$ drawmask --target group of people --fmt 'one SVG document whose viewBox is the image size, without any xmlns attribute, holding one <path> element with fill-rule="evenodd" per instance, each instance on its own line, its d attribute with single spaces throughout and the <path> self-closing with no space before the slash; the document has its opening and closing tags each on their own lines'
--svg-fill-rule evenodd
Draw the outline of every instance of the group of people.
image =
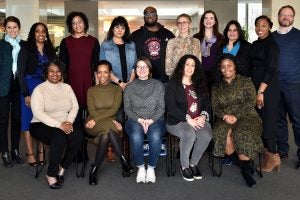
<svg viewBox="0 0 300 200">
<path fill-rule="evenodd" d="M 127 20 L 121 16 L 114 18 L 104 40 L 100 45 L 97 39 L 87 33 L 89 25 L 86 15 L 81 12 L 71 12 L 67 17 L 66 23 L 70 35 L 61 41 L 59 55 L 57 59 L 46 25 L 39 22 L 32 25 L 26 42 L 20 39 L 19 34 L 21 26 L 19 19 L 13 16 L 7 17 L 4 22 L 5 30 L 4 38 L 0 42 L 0 107 L 2 111 L 0 115 L 0 147 L 4 166 L 10 168 L 15 163 L 24 163 L 19 152 L 20 131 L 25 133 L 27 163 L 31 166 L 44 165 L 45 161 L 42 143 L 49 144 L 49 163 L 46 178 L 50 188 L 59 189 L 64 183 L 65 172 L 80 148 L 85 133 L 92 136 L 93 141 L 97 146 L 95 157 L 90 169 L 89 184 L 94 185 L 98 183 L 97 172 L 104 159 L 107 148 L 110 143 L 122 163 L 122 173 L 124 177 L 134 173 L 134 169 L 122 150 L 122 139 L 124 132 L 128 135 L 131 150 L 137 169 L 136 183 L 156 183 L 155 169 L 160 154 L 162 139 L 167 132 L 179 138 L 181 173 L 184 180 L 189 181 L 202 178 L 198 163 L 213 138 L 213 153 L 228 160 L 238 159 L 241 173 L 249 187 L 255 186 L 256 182 L 253 177 L 254 170 L 251 163 L 259 153 L 264 153 L 262 170 L 268 172 L 280 168 L 281 158 L 288 158 L 287 127 L 287 113 L 293 126 L 298 158 L 297 168 L 300 168 L 300 113 L 297 101 L 299 93 L 300 75 L 299 56 L 295 55 L 300 51 L 300 31 L 292 26 L 295 12 L 291 5 L 281 7 L 278 13 L 279 29 L 271 34 L 272 22 L 265 14 L 255 19 L 255 29 L 258 39 L 251 44 L 247 42 L 240 24 L 235 20 L 229 21 L 222 35 L 218 29 L 218 18 L 212 10 L 205 11 L 200 19 L 199 32 L 191 36 L 191 17 L 186 14 L 179 15 L 176 20 L 178 31 L 177 37 L 158 22 L 157 10 L 152 6 L 144 9 L 144 26 L 130 34 L 129 26 Z M 7 134 L 9 117 L 9 111 L 11 126 L 11 156 L 9 155 Z M 143 146 L 146 138 L 149 144 L 149 158 L 145 161 Z M 38 156 L 33 155 L 33 138 L 37 139 L 39 147 Z"/>
</svg>

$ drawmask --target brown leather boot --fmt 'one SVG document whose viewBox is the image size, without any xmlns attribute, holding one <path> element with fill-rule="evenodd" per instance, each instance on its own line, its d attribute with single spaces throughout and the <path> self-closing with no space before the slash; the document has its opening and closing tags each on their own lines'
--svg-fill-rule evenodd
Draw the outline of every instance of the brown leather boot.
<svg viewBox="0 0 300 200">
<path fill-rule="evenodd" d="M 115 162 L 116 161 L 116 157 L 114 152 L 113 151 L 112 147 L 110 146 L 109 145 L 108 150 L 106 156 L 107 160 L 110 162 Z"/>
<path fill-rule="evenodd" d="M 266 152 L 266 161 L 262 167 L 262 171 L 269 172 L 273 171 L 274 168 L 278 173 L 280 171 L 280 167 L 281 163 L 280 157 L 278 153 L 276 154 L 270 152 Z"/>
</svg>

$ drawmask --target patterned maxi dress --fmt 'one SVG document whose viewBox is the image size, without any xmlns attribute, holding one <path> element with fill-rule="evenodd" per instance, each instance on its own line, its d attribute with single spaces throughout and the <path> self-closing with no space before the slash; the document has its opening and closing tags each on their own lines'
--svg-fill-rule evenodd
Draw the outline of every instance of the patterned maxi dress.
<svg viewBox="0 0 300 200">
<path fill-rule="evenodd" d="M 262 128 L 262 123 L 260 118 L 255 109 L 256 95 L 255 89 L 253 84 L 249 78 L 238 75 L 229 85 L 227 82 L 223 81 L 214 85 L 212 91 L 212 102 L 213 112 L 216 118 L 213 130 L 214 150 L 214 154 L 218 156 L 225 156 L 226 139 L 230 127 L 232 130 L 233 139 L 236 151 L 239 154 L 243 154 L 251 159 L 255 159 L 258 153 L 262 151 L 263 145 L 261 140 Z M 226 123 L 223 119 L 224 114 L 233 115 L 237 118 L 237 122 L 232 125 Z"/>
</svg>

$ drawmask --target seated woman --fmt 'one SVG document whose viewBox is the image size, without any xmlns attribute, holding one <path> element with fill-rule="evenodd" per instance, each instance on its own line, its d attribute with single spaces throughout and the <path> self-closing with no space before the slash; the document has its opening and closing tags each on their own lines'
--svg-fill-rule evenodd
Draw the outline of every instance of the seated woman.
<svg viewBox="0 0 300 200">
<path fill-rule="evenodd" d="M 72 124 L 73 123 L 78 111 L 78 103 L 74 93 L 70 86 L 62 82 L 65 72 L 63 64 L 58 59 L 53 61 L 49 62 L 45 68 L 44 75 L 46 81 L 37 86 L 34 90 L 31 97 L 31 106 L 33 114 L 33 118 L 30 125 L 30 132 L 33 137 L 49 145 L 49 162 L 48 171 L 46 175 L 46 178 L 51 189 L 59 189 L 63 185 L 64 179 L 64 172 L 72 162 L 78 151 L 82 140 L 82 135 L 80 129 Z"/>
<path fill-rule="evenodd" d="M 240 162 L 241 172 L 248 186 L 251 187 L 257 183 L 252 176 L 254 171 L 250 166 L 250 160 L 254 160 L 259 152 L 261 152 L 263 147 L 261 139 L 262 129 L 262 122 L 255 109 L 256 101 L 256 94 L 254 86 L 250 78 L 245 77 L 238 74 L 239 70 L 239 67 L 234 56 L 230 54 L 223 54 L 218 60 L 217 67 L 219 78 L 212 90 L 212 106 L 215 117 L 216 115 L 216 120 L 214 124 L 213 134 L 214 144 L 214 154 L 218 156 L 231 155 L 235 153 L 237 154 Z"/>
<path fill-rule="evenodd" d="M 137 183 L 144 182 L 142 183 L 149 182 L 155 183 L 156 179 L 155 173 L 155 169 L 160 153 L 163 135 L 165 134 L 165 125 L 163 117 L 165 111 L 164 94 L 164 87 L 161 82 L 152 78 L 152 66 L 150 61 L 147 57 L 142 57 L 137 59 L 136 70 L 137 79 L 128 84 L 124 93 L 124 109 L 126 114 L 129 118 L 125 125 L 126 132 L 129 136 L 131 148 L 138 170 L 136 180 Z M 143 145 L 145 136 L 146 136 L 149 142 L 149 160 L 147 170 L 145 170 Z"/>
<path fill-rule="evenodd" d="M 89 115 L 86 121 L 86 125 L 85 126 L 88 134 L 96 137 L 95 138 L 94 141 L 98 146 L 96 151 L 95 160 L 91 167 L 89 178 L 89 184 L 93 185 L 97 185 L 97 173 L 98 169 L 102 162 L 103 162 L 107 147 L 111 143 L 116 153 L 120 158 L 122 165 L 122 172 L 123 176 L 129 176 L 134 171 L 129 162 L 125 158 L 122 152 L 121 143 L 121 139 L 118 130 L 120 125 L 115 119 L 118 111 L 122 102 L 122 91 L 121 87 L 117 85 L 110 82 L 110 74 L 112 70 L 111 63 L 105 60 L 99 62 L 96 73 L 98 78 L 99 84 L 88 89 L 87 97 L 87 101 L 88 111 Z"/>
<path fill-rule="evenodd" d="M 165 101 L 167 109 L 167 128 L 168 132 L 180 138 L 180 152 L 181 172 L 184 180 L 188 181 L 192 181 L 195 179 L 201 179 L 202 177 L 201 173 L 197 166 L 198 163 L 212 138 L 212 130 L 209 121 L 210 106 L 209 95 L 207 88 L 204 70 L 198 58 L 193 55 L 184 55 L 180 59 L 170 80 L 167 85 L 165 96 Z M 191 159 L 188 158 L 191 153 Z"/>
</svg>

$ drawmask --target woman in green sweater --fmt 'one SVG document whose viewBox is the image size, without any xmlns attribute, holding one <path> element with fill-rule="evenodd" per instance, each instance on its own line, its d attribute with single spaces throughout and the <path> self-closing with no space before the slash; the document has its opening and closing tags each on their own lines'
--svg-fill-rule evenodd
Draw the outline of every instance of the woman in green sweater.
<svg viewBox="0 0 300 200">
<path fill-rule="evenodd" d="M 103 161 L 106 150 L 110 141 L 115 151 L 120 158 L 122 165 L 122 172 L 123 176 L 129 176 L 134 171 L 129 162 L 125 158 L 121 149 L 121 141 L 118 129 L 120 125 L 115 119 L 122 102 L 122 91 L 121 87 L 110 82 L 109 80 L 112 69 L 111 63 L 105 60 L 100 61 L 96 70 L 97 77 L 99 81 L 99 84 L 88 89 L 87 96 L 87 104 L 89 116 L 88 116 L 85 127 L 89 135 L 95 136 L 94 142 L 98 145 L 95 156 L 95 160 L 91 167 L 89 178 L 89 184 L 93 185 L 97 185 L 97 172 L 99 167 Z"/>
</svg>

